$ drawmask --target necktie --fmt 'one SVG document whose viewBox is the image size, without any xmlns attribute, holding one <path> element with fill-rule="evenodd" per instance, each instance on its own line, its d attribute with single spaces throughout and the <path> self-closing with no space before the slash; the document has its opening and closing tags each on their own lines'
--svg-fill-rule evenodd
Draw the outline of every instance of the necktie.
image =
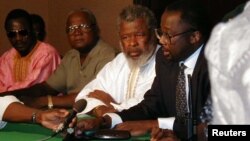
<svg viewBox="0 0 250 141">
<path fill-rule="evenodd" d="M 187 107 L 186 90 L 186 86 L 184 70 L 186 67 L 182 62 L 180 65 L 180 69 L 179 74 L 177 79 L 176 92 L 176 108 L 177 116 L 180 117 L 185 117 L 185 116 L 187 112 Z"/>
</svg>

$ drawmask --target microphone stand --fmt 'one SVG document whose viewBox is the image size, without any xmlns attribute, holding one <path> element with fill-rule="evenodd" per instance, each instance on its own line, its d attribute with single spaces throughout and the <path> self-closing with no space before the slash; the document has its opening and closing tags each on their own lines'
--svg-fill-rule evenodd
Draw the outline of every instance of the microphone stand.
<svg viewBox="0 0 250 141">
<path fill-rule="evenodd" d="M 187 123 L 188 129 L 188 141 L 197 141 L 196 124 L 196 117 L 195 113 L 193 109 L 192 90 L 191 76 L 189 73 L 188 78 L 188 84 L 189 90 L 188 97 L 188 101 L 189 105 L 188 103 L 189 108 L 188 119 L 188 125 Z"/>
</svg>

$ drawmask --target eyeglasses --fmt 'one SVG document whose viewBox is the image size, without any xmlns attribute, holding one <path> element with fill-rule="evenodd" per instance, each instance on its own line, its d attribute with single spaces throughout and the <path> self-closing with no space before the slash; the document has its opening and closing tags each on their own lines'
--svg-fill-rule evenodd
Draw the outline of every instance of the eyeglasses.
<svg viewBox="0 0 250 141">
<path fill-rule="evenodd" d="M 177 36 L 179 36 L 187 33 L 196 31 L 196 29 L 190 29 L 186 31 L 179 33 L 178 33 L 174 35 L 170 35 L 166 32 L 164 32 L 160 29 L 155 29 L 155 34 L 158 39 L 162 38 L 162 37 L 168 41 L 169 41 L 171 45 L 171 39 Z"/>
<path fill-rule="evenodd" d="M 9 31 L 7 32 L 7 36 L 8 38 L 12 38 L 17 37 L 17 34 L 24 37 L 25 35 L 26 37 L 29 33 L 27 30 L 23 29 L 19 30 L 15 30 Z"/>
<path fill-rule="evenodd" d="M 81 31 L 86 33 L 87 32 L 91 31 L 91 25 L 83 24 L 79 24 L 81 25 L 72 25 L 68 27 L 66 31 L 68 34 L 72 34 L 78 29 L 82 30 Z"/>
</svg>

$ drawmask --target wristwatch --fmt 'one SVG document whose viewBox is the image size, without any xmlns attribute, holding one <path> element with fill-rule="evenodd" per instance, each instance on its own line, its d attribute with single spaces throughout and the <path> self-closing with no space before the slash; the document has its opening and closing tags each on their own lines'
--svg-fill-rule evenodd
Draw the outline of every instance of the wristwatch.
<svg viewBox="0 0 250 141">
<path fill-rule="evenodd" d="M 53 107 L 53 103 L 51 95 L 48 95 L 48 109 L 52 109 Z"/>
<path fill-rule="evenodd" d="M 32 114 L 32 118 L 31 119 L 32 123 L 36 123 L 36 112 L 33 112 Z"/>
</svg>

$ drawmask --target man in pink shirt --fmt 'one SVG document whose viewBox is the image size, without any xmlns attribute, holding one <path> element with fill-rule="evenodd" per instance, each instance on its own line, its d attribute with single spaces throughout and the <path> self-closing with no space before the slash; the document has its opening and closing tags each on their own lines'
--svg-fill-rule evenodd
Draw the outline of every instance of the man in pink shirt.
<svg viewBox="0 0 250 141">
<path fill-rule="evenodd" d="M 10 42 L 13 47 L 7 51 L 1 56 L 0 61 L 0 92 L 3 92 L 23 88 L 31 86 L 38 83 L 42 82 L 48 78 L 56 68 L 59 64 L 61 60 L 59 53 L 55 49 L 55 48 L 48 44 L 43 42 L 38 41 L 35 36 L 35 33 L 32 27 L 32 21 L 30 15 L 25 10 L 19 9 L 15 9 L 10 12 L 7 16 L 5 22 L 5 28 L 7 36 Z"/>
</svg>

